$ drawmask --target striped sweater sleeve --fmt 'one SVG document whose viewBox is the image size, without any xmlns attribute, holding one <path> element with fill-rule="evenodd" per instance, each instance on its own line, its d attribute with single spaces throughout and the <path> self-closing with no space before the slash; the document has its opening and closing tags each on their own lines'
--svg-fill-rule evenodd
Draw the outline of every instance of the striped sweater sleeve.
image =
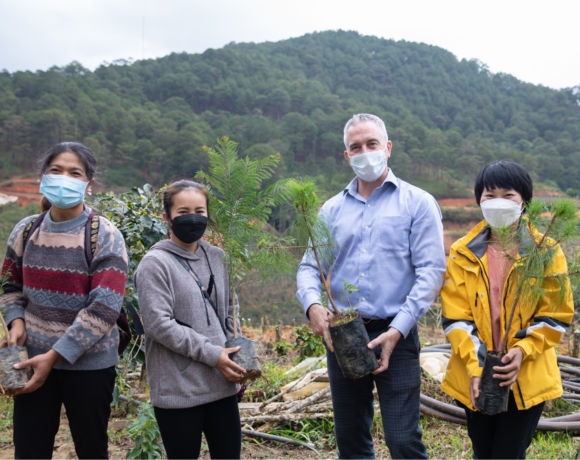
<svg viewBox="0 0 580 460">
<path fill-rule="evenodd" d="M 74 322 L 52 348 L 64 357 L 69 363 L 73 364 L 114 327 L 122 306 L 128 272 L 128 260 L 124 240 L 120 232 L 106 219 L 101 217 L 96 249 L 90 269 L 91 279 L 91 287 L 87 306 L 79 312 Z"/>
<path fill-rule="evenodd" d="M 0 297 L 0 310 L 8 326 L 14 320 L 19 318 L 24 319 L 24 312 L 27 305 L 28 301 L 23 293 L 23 276 L 22 272 L 23 256 L 23 233 L 27 226 L 36 216 L 30 216 L 19 222 L 12 231 L 7 244 L 6 253 L 0 274 L 0 284 L 4 293 Z"/>
</svg>

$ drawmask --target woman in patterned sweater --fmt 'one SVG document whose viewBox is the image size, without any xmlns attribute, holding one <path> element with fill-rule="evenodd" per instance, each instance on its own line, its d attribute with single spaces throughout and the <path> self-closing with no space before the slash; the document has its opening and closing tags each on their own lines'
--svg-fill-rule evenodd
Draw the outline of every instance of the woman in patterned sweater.
<svg viewBox="0 0 580 460">
<path fill-rule="evenodd" d="M 91 191 L 97 163 L 91 151 L 79 143 L 61 143 L 49 149 L 43 161 L 41 191 L 48 210 L 44 215 L 27 217 L 16 225 L 9 239 L 1 275 L 6 284 L 0 302 L 11 330 L 10 342 L 0 341 L 0 347 L 19 345 L 27 347 L 29 359 L 14 366 L 19 368 L 32 367 L 34 375 L 25 387 L 17 392 L 14 401 L 14 441 L 16 458 L 51 458 L 60 420 L 61 406 L 65 406 L 78 458 L 108 458 L 108 443 L 107 428 L 118 359 L 119 333 L 116 324 L 122 304 L 128 268 L 128 260 L 122 235 L 105 217 L 98 217 L 98 236 L 90 266 L 85 251 L 85 231 L 91 210 L 84 205 L 84 194 Z M 28 225 L 37 220 L 42 222 L 37 227 Z M 30 232 L 25 242 L 26 230 Z"/>
</svg>

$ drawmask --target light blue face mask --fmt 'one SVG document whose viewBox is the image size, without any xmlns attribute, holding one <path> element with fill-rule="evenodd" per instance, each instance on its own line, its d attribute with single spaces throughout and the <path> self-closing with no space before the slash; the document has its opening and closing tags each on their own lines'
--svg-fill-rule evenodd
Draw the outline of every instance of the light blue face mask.
<svg viewBox="0 0 580 460">
<path fill-rule="evenodd" d="M 84 196 L 88 183 L 63 175 L 55 175 L 50 174 L 42 176 L 42 180 L 40 188 L 40 193 L 46 197 L 49 202 L 57 208 L 68 209 L 73 207 L 84 201 Z"/>
<path fill-rule="evenodd" d="M 366 182 L 372 182 L 378 179 L 384 172 L 387 166 L 387 162 L 384 149 L 364 153 L 353 156 L 349 155 L 352 167 L 356 175 L 362 180 Z"/>
</svg>

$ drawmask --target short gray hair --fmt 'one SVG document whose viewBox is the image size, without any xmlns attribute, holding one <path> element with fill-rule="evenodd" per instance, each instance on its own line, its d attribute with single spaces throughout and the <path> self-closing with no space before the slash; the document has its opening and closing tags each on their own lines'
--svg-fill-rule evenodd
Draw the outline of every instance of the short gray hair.
<svg viewBox="0 0 580 460">
<path fill-rule="evenodd" d="M 386 127 L 382 119 L 373 114 L 361 113 L 359 114 L 355 114 L 352 118 L 348 120 L 344 128 L 344 143 L 347 150 L 348 150 L 347 137 L 347 132 L 349 128 L 361 122 L 372 121 L 377 124 L 377 125 L 384 135 L 385 143 L 388 142 L 388 136 L 387 132 Z"/>
</svg>

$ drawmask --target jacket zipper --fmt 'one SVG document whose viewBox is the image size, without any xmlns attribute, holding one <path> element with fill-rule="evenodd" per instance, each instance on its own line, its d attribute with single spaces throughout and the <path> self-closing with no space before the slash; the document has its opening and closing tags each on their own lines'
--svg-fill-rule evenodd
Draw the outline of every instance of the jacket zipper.
<svg viewBox="0 0 580 460">
<path fill-rule="evenodd" d="M 524 401 L 523 397 L 523 393 L 522 393 L 520 385 L 518 380 L 516 377 L 516 383 L 518 387 L 519 392 L 523 407 L 525 408 L 527 407 Z"/>
<path fill-rule="evenodd" d="M 476 292 L 475 299 L 475 305 L 473 306 L 477 307 L 478 299 L 478 292 Z"/>
</svg>

